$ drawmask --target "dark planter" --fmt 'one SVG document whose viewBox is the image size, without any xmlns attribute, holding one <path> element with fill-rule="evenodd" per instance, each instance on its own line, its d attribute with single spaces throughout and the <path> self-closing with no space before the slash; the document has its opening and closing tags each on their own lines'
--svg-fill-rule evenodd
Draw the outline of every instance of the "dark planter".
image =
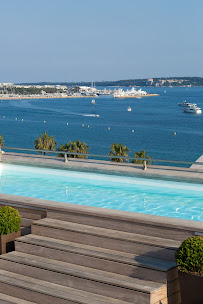
<svg viewBox="0 0 203 304">
<path fill-rule="evenodd" d="M 203 276 L 193 275 L 195 274 L 184 273 L 179 271 L 179 277 L 181 296 L 181 304 L 202 304 L 203 302 Z"/>
<path fill-rule="evenodd" d="M 15 239 L 21 236 L 21 231 L 17 231 L 19 232 L 13 232 L 9 234 L 4 235 L 0 235 L 0 254 L 8 253 L 9 252 L 15 250 L 15 246 L 14 243 Z"/>
</svg>

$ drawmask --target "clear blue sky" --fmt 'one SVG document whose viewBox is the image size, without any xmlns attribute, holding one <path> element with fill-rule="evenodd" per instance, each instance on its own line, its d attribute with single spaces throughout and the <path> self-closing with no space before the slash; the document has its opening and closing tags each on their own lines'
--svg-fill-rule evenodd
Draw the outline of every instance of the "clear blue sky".
<svg viewBox="0 0 203 304">
<path fill-rule="evenodd" d="M 0 82 L 26 82 L 49 81 L 87 81 L 129 79 L 138 78 L 168 76 L 203 76 L 203 16 L 203 0 L 87 0 L 10 0 L 6 1 L 0 0 Z"/>
</svg>

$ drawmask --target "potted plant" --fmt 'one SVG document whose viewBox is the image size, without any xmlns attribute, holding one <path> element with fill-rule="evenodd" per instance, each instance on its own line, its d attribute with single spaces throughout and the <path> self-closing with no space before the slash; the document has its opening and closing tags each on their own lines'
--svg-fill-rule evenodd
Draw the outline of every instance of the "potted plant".
<svg viewBox="0 0 203 304">
<path fill-rule="evenodd" d="M 0 207 L 0 254 L 3 254 L 10 251 L 14 250 L 14 242 L 15 238 L 20 237 L 21 233 L 20 228 L 21 218 L 17 210 L 13 208 L 8 206 L 3 206 L 5 207 Z"/>
<path fill-rule="evenodd" d="M 198 304 L 203 303 L 203 236 L 195 236 L 193 237 L 189 237 L 187 240 L 183 241 L 179 248 L 176 252 L 175 256 L 176 260 L 179 270 L 179 278 L 182 304 Z"/>
</svg>

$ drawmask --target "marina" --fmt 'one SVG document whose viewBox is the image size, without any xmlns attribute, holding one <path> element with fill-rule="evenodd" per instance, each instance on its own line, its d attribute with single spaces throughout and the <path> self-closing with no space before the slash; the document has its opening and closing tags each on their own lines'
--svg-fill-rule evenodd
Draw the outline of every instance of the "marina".
<svg viewBox="0 0 203 304">
<path fill-rule="evenodd" d="M 123 90 L 123 89 L 114 90 L 113 96 L 115 97 L 113 98 L 120 98 L 118 99 L 129 98 L 139 98 L 146 97 L 159 96 L 159 94 L 156 94 L 148 93 L 140 88 L 139 90 L 136 90 L 133 86 L 132 89 Z"/>
</svg>

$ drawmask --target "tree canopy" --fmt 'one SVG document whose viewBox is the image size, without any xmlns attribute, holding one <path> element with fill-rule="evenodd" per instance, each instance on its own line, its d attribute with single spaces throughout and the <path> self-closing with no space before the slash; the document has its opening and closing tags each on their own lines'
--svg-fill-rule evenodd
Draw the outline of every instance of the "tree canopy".
<svg viewBox="0 0 203 304">
<path fill-rule="evenodd" d="M 41 133 L 41 136 L 40 136 L 36 139 L 34 143 L 35 147 L 35 149 L 42 150 L 49 150 L 54 151 L 55 149 L 56 144 L 57 144 L 54 139 L 54 136 L 48 136 L 48 132 L 46 130 L 45 133 Z M 47 152 L 43 152 L 45 156 L 46 153 Z M 42 153 L 41 151 L 40 153 Z"/>
<path fill-rule="evenodd" d="M 84 142 L 80 142 L 82 141 L 78 140 L 75 142 L 70 140 L 69 142 L 64 145 L 61 145 L 58 149 L 58 151 L 68 152 L 77 153 L 81 153 L 88 154 L 88 150 L 91 148 Z M 67 154 L 67 157 L 78 158 L 87 158 L 87 156 L 85 155 Z M 63 156 L 63 154 L 59 154 L 59 156 Z"/>
<path fill-rule="evenodd" d="M 118 162 L 123 162 L 126 160 L 123 158 L 116 158 L 115 156 L 123 157 L 128 157 L 128 153 L 127 152 L 131 151 L 126 147 L 128 146 L 125 146 L 119 143 L 114 143 L 111 145 L 111 149 L 108 155 L 113 156 L 114 156 L 113 158 L 112 156 L 111 161 Z"/>
</svg>

